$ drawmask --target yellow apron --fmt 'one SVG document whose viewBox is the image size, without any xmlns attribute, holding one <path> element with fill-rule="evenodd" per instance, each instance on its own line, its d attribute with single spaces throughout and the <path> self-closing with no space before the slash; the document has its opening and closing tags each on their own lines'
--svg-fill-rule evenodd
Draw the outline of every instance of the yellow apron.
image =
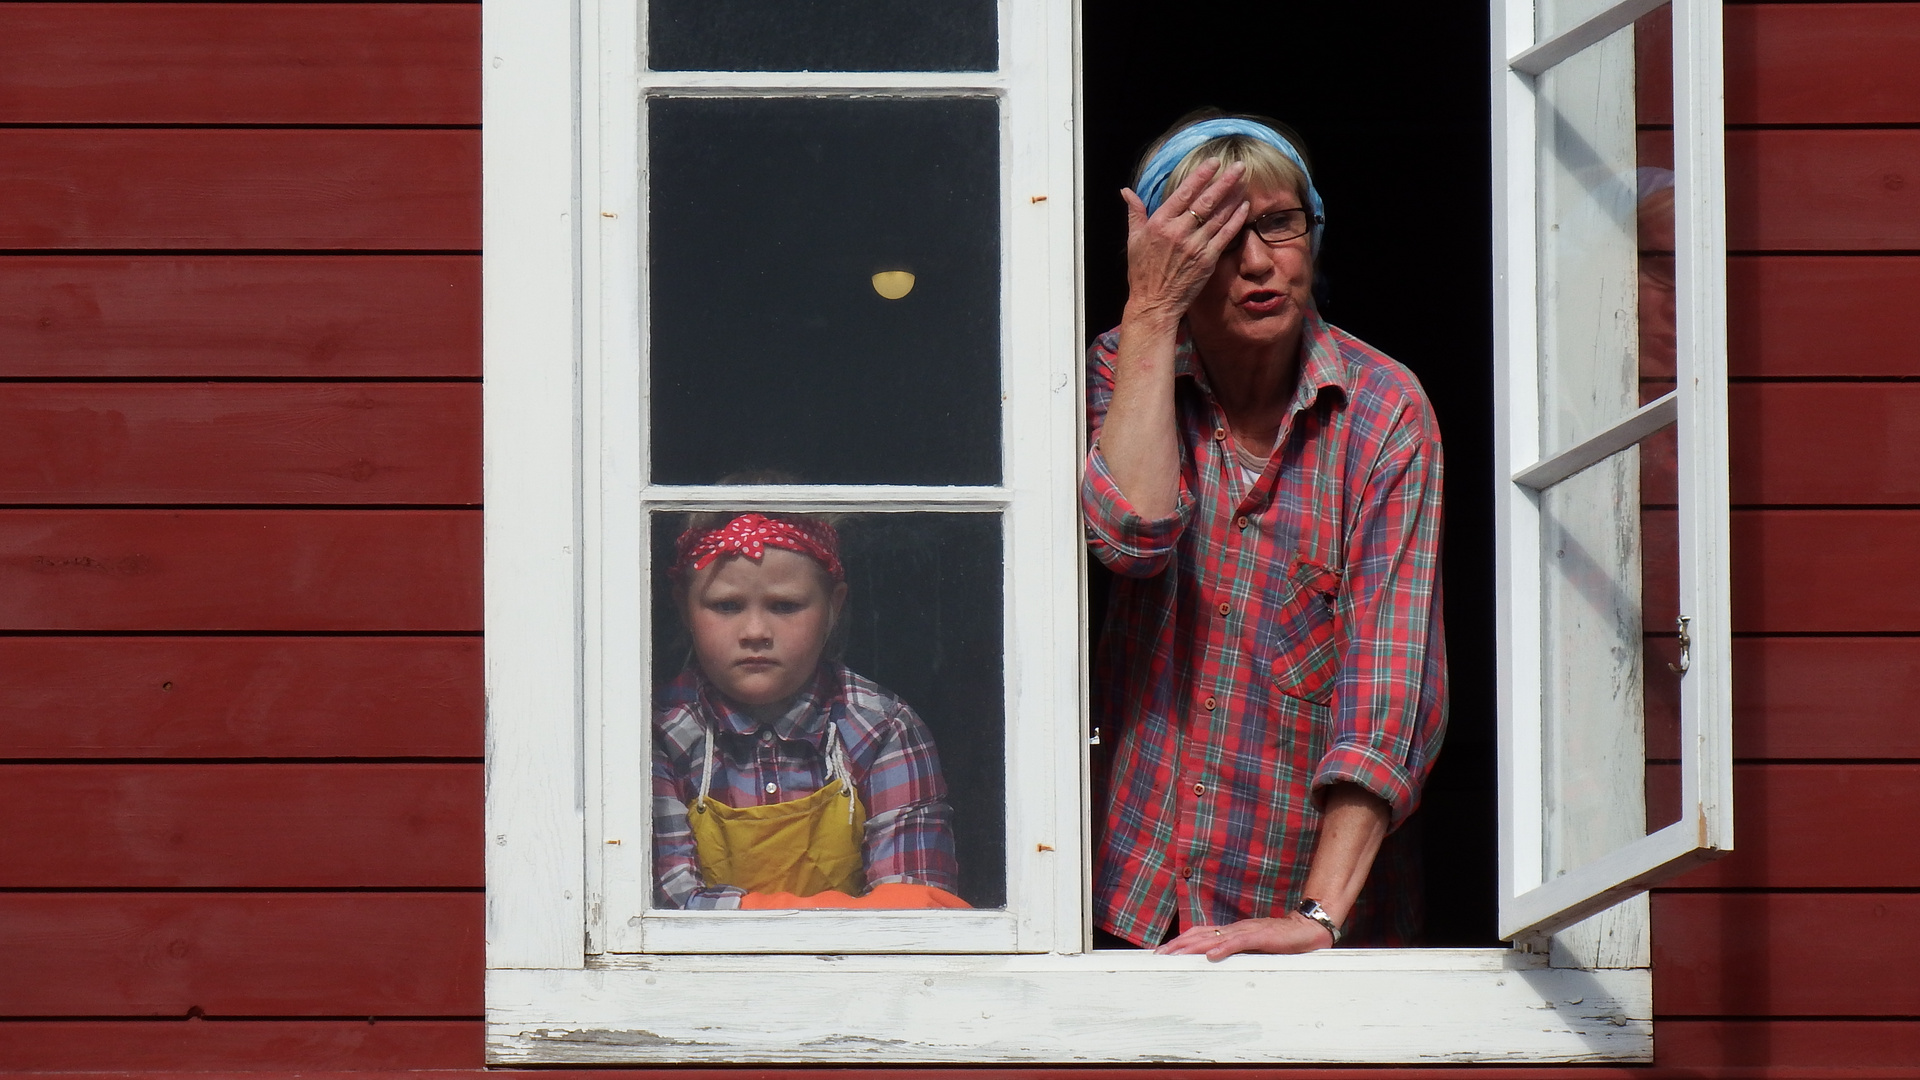
<svg viewBox="0 0 1920 1080">
<path fill-rule="evenodd" d="M 832 721 L 827 722 L 828 781 L 820 790 L 791 801 L 752 807 L 731 807 L 709 797 L 715 742 L 710 728 L 700 791 L 688 817 L 705 885 L 729 885 L 760 893 L 788 892 L 803 897 L 834 889 L 857 897 L 865 892 L 863 845 L 866 810 L 848 778 L 846 762 Z"/>
</svg>

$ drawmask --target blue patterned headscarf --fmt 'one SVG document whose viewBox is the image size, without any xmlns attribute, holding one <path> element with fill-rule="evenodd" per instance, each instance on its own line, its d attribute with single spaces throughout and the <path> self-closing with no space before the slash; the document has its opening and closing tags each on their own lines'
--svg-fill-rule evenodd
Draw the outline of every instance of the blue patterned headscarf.
<svg viewBox="0 0 1920 1080">
<path fill-rule="evenodd" d="M 1163 204 L 1168 194 L 1168 181 L 1179 163 L 1197 148 L 1214 139 L 1230 135 L 1248 136 L 1275 147 L 1294 163 L 1306 178 L 1307 209 L 1317 219 L 1324 215 L 1324 207 L 1303 157 L 1290 141 L 1269 126 L 1254 121 L 1236 118 L 1216 118 L 1191 124 L 1170 136 L 1141 170 L 1136 189 L 1150 215 Z M 1310 236 L 1312 250 L 1318 254 L 1324 223 L 1313 225 Z"/>
</svg>

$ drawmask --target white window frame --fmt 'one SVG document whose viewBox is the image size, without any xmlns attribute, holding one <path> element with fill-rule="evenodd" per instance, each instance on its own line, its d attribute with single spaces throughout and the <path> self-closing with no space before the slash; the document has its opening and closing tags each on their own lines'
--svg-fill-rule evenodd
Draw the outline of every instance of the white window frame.
<svg viewBox="0 0 1920 1080">
<path fill-rule="evenodd" d="M 1009 913 L 720 914 L 643 916 L 650 838 L 634 834 L 646 789 L 641 666 L 618 658 L 646 655 L 644 506 L 851 506 L 844 489 L 647 489 L 643 483 L 639 368 L 644 214 L 636 185 L 643 121 L 636 4 L 579 0 L 571 10 L 528 0 L 492 0 L 483 8 L 485 193 L 488 1056 L 491 1063 L 942 1062 L 1619 1062 L 1651 1059 L 1651 979 L 1646 967 L 1556 967 L 1544 949 L 1333 950 L 1293 957 L 1240 956 L 1224 962 L 1087 951 L 1084 670 L 1077 470 L 1081 425 L 1076 8 L 1059 0 L 1002 0 L 1001 73 L 986 76 L 652 74 L 678 92 L 951 90 L 1023 98 L 1003 128 L 1005 273 L 1033 273 L 1036 289 L 1008 288 L 1005 315 L 1006 483 L 994 489 L 862 489 L 861 507 L 1003 510 L 1021 589 L 1007 596 L 1009 713 L 1009 789 L 1047 793 L 1009 816 Z M 1692 291 L 1678 331 L 1696 390 L 1676 401 L 1699 447 L 1681 499 L 1709 499 L 1689 535 L 1700 548 L 1682 595 L 1725 603 L 1724 406 L 1720 291 Z M 1681 281 L 1713 284 L 1719 271 L 1718 3 L 1677 0 L 1675 39 L 1689 82 L 1681 180 Z M 1513 817 L 1526 769 L 1527 703 L 1507 692 L 1502 701 L 1503 882 L 1524 882 L 1528 822 Z M 1710 756 L 1725 747 L 1711 720 L 1725 707 L 1725 621 L 1703 615 L 1696 637 L 1689 733 Z M 1532 362 L 1513 252 L 1521 209 L 1509 199 L 1497 206 L 1502 386 Z M 1505 192 L 1532 164 L 1530 127 L 1515 126 L 1527 76 L 1495 71 L 1496 182 Z M 1515 576 L 1526 565 L 1503 540 L 1503 691 L 1513 690 Z M 1495 6 L 1494 35 L 1503 56 L 1531 47 L 1531 5 Z M 1725 791 L 1704 780 L 1699 820 L 1725 836 Z M 678 953 L 705 944 L 675 924 L 725 928 L 728 955 Z M 1590 911 L 1583 895 L 1523 928 L 1539 934 Z M 1041 268 L 1008 269 L 1013 252 L 1046 253 Z M 1643 872 L 1605 892 L 1607 902 L 1651 879 Z M 818 954 L 754 953 L 800 941 Z M 1502 463 L 1518 444 L 1503 420 Z M 861 937 L 874 952 L 846 952 Z"/>
</svg>

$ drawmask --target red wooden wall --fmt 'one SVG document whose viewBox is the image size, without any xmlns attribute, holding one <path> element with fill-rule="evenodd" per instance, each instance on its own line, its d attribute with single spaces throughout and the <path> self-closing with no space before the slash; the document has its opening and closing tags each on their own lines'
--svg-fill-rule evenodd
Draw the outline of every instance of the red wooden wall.
<svg viewBox="0 0 1920 1080">
<path fill-rule="evenodd" d="M 0 1070 L 461 1070 L 481 1065 L 482 962 L 478 203 L 478 7 L 467 3 L 0 3 L 0 855 Z M 1658 893 L 1654 904 L 1659 1076 L 1808 1075 L 1920 1067 L 1920 722 L 1920 144 L 1920 3 L 1745 4 L 1727 8 L 1737 655 L 1738 853 Z M 1518 1070 L 1522 1075 L 1649 1075 L 1649 1070 Z"/>
</svg>

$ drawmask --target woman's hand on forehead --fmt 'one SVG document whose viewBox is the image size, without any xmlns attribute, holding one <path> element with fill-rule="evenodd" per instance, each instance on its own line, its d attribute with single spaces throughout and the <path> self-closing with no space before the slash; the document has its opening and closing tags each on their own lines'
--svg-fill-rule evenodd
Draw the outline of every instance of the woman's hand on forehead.
<svg viewBox="0 0 1920 1080">
<path fill-rule="evenodd" d="M 1227 246 L 1239 236 L 1248 216 L 1244 165 L 1236 162 L 1223 168 L 1217 159 L 1210 159 L 1195 168 L 1151 216 L 1138 194 L 1127 188 L 1121 192 L 1128 209 L 1129 308 L 1137 314 L 1178 322 L 1205 285 Z"/>
</svg>

